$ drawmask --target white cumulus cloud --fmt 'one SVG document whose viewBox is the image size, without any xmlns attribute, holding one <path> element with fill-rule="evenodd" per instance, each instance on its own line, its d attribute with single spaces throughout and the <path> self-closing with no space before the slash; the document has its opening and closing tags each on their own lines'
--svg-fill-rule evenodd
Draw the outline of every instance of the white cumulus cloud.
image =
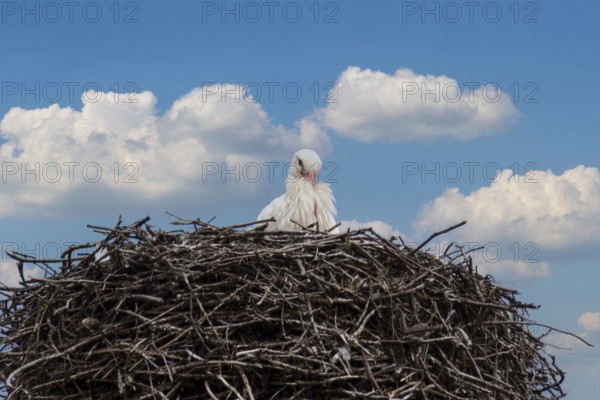
<svg viewBox="0 0 600 400">
<path fill-rule="evenodd" d="M 586 312 L 579 317 L 577 321 L 578 325 L 583 329 L 587 331 L 600 331 L 600 312 Z"/>
<path fill-rule="evenodd" d="M 567 170 L 561 175 L 557 175 L 550 171 L 531 171 L 528 177 L 516 175 L 510 170 L 504 170 L 497 177 L 495 181 L 468 194 L 463 194 L 456 188 L 447 189 L 442 195 L 423 206 L 415 223 L 417 233 L 422 234 L 445 227 L 466 219 L 469 223 L 464 227 L 452 233 L 462 240 L 478 240 L 483 244 L 499 241 L 517 242 L 525 251 L 527 243 L 538 247 L 540 251 L 569 249 L 579 245 L 592 251 L 600 235 L 600 172 L 597 168 L 580 166 Z"/>
<path fill-rule="evenodd" d="M 580 165 L 559 175 L 549 171 L 531 171 L 525 176 L 514 175 L 512 170 L 504 170 L 497 176 L 495 181 L 470 193 L 464 194 L 456 188 L 447 189 L 442 195 L 423 206 L 414 224 L 417 235 L 424 235 L 452 225 L 462 220 L 468 220 L 466 225 L 445 235 L 443 241 L 453 240 L 470 248 L 484 247 L 475 253 L 475 259 L 483 272 L 507 279 L 533 279 L 551 276 L 549 260 L 556 256 L 563 257 L 567 254 L 584 258 L 593 256 L 600 236 L 600 174 L 599 169 Z"/>
<path fill-rule="evenodd" d="M 496 85 L 485 85 L 469 88 L 446 76 L 424 75 L 418 74 L 409 69 L 399 69 L 393 74 L 356 67 L 349 67 L 338 77 L 335 87 L 330 93 L 330 101 L 326 107 L 315 112 L 316 118 L 327 127 L 333 129 L 342 135 L 368 142 L 376 140 L 397 141 L 416 139 L 430 139 L 447 135 L 462 139 L 467 139 L 486 133 L 500 130 L 515 122 L 520 115 L 512 103 L 509 95 Z"/>
<path fill-rule="evenodd" d="M 213 205 L 240 204 L 241 195 L 245 201 L 262 197 L 266 183 L 273 182 L 271 174 L 282 172 L 263 164 L 268 161 L 287 161 L 296 150 L 303 147 L 310 147 L 325 154 L 330 147 L 329 139 L 322 128 L 310 117 L 302 119 L 291 129 L 273 123 L 260 105 L 251 101 L 219 96 L 219 91 L 232 89 L 224 84 L 208 95 L 204 87 L 194 89 L 177 100 L 162 115 L 156 108 L 157 99 L 152 92 L 125 94 L 85 92 L 82 96 L 83 105 L 81 110 L 55 105 L 43 108 L 28 110 L 18 107 L 10 109 L 0 121 L 0 136 L 5 142 L 0 145 L 1 169 L 0 202 L 0 218 L 12 215 L 62 215 L 76 213 L 100 212 L 106 209 L 113 213 L 126 211 L 123 207 L 137 209 L 143 204 L 145 212 L 150 205 L 161 211 L 183 205 L 197 204 L 196 210 Z"/>
</svg>

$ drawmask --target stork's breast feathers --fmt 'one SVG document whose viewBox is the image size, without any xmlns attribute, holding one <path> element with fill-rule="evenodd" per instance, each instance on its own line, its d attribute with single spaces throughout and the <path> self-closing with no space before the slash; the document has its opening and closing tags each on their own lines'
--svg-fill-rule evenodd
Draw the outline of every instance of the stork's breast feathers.
<svg viewBox="0 0 600 400">
<path fill-rule="evenodd" d="M 316 217 L 319 223 L 319 228 L 322 230 L 328 230 L 336 224 L 336 216 L 337 212 L 335 204 L 335 200 L 331 189 L 329 185 L 325 183 L 318 183 L 315 188 L 316 210 Z M 337 229 L 331 233 L 337 233 Z"/>
<path fill-rule="evenodd" d="M 318 222 L 318 228 L 321 230 L 327 230 L 335 225 L 336 208 L 332 191 L 329 185 L 325 183 L 319 183 L 314 187 L 309 184 L 300 184 L 296 189 L 288 192 L 289 199 L 288 204 L 290 205 L 289 212 L 289 217 L 286 215 L 288 222 L 290 218 L 304 226 L 308 226 Z"/>
<path fill-rule="evenodd" d="M 311 184 L 307 182 L 300 181 L 290 184 L 285 194 L 275 199 L 261 211 L 258 218 L 259 220 L 271 218 L 275 218 L 276 223 L 269 223 L 268 230 L 297 230 L 300 228 L 290 220 L 292 220 L 303 226 L 308 226 L 317 222 L 321 231 L 327 230 L 336 224 L 335 219 L 336 214 L 335 201 L 330 186 L 325 183 L 319 183 L 313 188 Z"/>
</svg>

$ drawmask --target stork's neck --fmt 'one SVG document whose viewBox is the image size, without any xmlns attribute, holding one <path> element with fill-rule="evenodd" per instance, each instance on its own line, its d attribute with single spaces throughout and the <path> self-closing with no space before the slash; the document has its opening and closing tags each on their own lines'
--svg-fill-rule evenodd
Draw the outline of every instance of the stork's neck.
<svg viewBox="0 0 600 400">
<path fill-rule="evenodd" d="M 312 204 L 312 209 L 314 217 L 317 218 L 318 213 L 317 186 L 313 176 L 307 174 L 299 177 L 290 178 L 287 184 L 287 190 L 288 196 L 290 196 L 293 203 L 305 203 L 308 207 L 311 202 Z"/>
<path fill-rule="evenodd" d="M 291 176 L 293 175 L 288 176 L 288 180 L 287 187 L 289 188 L 295 184 L 299 186 L 310 184 L 312 187 L 312 189 L 316 191 L 316 180 L 314 171 L 309 173 L 302 174 L 295 176 Z"/>
</svg>

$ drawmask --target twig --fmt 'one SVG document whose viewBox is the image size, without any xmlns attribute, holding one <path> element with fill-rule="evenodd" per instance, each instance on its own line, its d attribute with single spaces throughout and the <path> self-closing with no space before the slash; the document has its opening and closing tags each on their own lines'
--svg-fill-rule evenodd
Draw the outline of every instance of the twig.
<svg viewBox="0 0 600 400">
<path fill-rule="evenodd" d="M 432 234 L 423 242 L 416 248 L 412 250 L 408 255 L 412 255 L 418 251 L 422 248 L 430 241 L 434 238 L 438 236 L 446 233 L 461 226 L 465 225 L 468 222 L 465 220 L 448 228 L 438 232 L 436 232 Z"/>
</svg>

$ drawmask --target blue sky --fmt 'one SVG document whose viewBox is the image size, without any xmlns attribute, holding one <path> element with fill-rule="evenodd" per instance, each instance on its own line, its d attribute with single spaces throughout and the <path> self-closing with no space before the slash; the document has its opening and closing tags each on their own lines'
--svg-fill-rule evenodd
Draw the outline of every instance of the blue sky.
<svg viewBox="0 0 600 400">
<path fill-rule="evenodd" d="M 485 244 L 485 253 L 476 254 L 482 270 L 522 292 L 522 298 L 542 305 L 532 316 L 537 320 L 580 334 L 600 346 L 600 201 L 598 88 L 600 61 L 598 50 L 600 3 L 589 1 L 573 4 L 557 1 L 487 2 L 430 2 L 392 1 L 296 2 L 109 1 L 71 2 L 2 2 L 0 20 L 0 155 L 3 161 L 0 188 L 0 241 L 3 247 L 46 257 L 68 243 L 97 239 L 85 224 L 113 225 L 120 213 L 127 222 L 150 215 L 155 225 L 169 229 L 167 211 L 188 218 L 212 219 L 223 225 L 253 220 L 264 205 L 284 190 L 282 167 L 299 147 L 313 147 L 332 168 L 320 177 L 331 184 L 338 203 L 338 219 L 347 226 L 372 225 L 385 234 L 400 233 L 408 240 L 418 241 L 432 232 L 467 218 L 467 226 L 440 241 Z M 600 353 L 557 334 L 549 337 L 556 346 L 571 347 L 573 351 L 554 350 L 567 374 L 568 399 L 593 399 L 600 391 Z M 15 282 L 15 266 L 3 256 L 0 281 Z M 261 168 L 261 179 L 248 179 L 248 175 L 256 165 Z M 268 179 L 268 165 L 274 165 L 275 179 Z M 237 167 L 232 174 L 221 175 L 222 169 Z"/>
</svg>

